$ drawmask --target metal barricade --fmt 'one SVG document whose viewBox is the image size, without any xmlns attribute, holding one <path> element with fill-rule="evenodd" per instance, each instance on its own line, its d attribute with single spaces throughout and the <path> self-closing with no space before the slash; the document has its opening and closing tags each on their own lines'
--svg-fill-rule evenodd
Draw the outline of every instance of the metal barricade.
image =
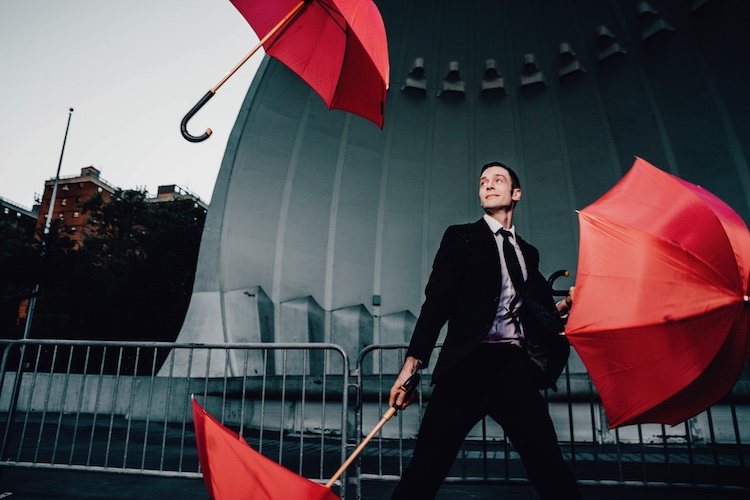
<svg viewBox="0 0 750 500">
<path fill-rule="evenodd" d="M 260 453 L 313 481 L 326 482 L 388 410 L 388 392 L 402 364 L 407 344 L 370 345 L 359 354 L 356 369 L 350 372 L 345 350 L 334 344 L 195 344 L 30 340 L 0 342 L 0 466 L 105 472 L 191 478 L 200 478 L 190 404 L 191 393 L 217 419 L 240 434 Z M 559 391 L 545 393 L 563 452 L 581 484 L 635 487 L 749 489 L 745 475 L 750 438 L 750 405 L 748 377 L 743 377 L 731 393 L 714 407 L 676 427 L 648 424 L 609 429 L 597 394 L 579 358 L 574 353 L 558 384 Z M 370 442 L 339 484 L 352 487 L 360 499 L 368 481 L 397 481 L 410 458 L 422 414 L 431 392 L 429 366 L 422 375 L 417 403 L 396 414 Z M 486 418 L 469 433 L 446 482 L 515 484 L 528 482 L 515 449 L 496 422 Z"/>
<path fill-rule="evenodd" d="M 262 344 L 258 343 L 196 344 L 30 340 L 1 343 L 2 359 L 0 366 L 0 466 L 89 471 L 176 477 L 201 478 L 192 421 L 191 394 L 211 414 L 228 427 L 240 433 L 251 446 L 264 455 L 307 478 L 322 482 L 330 478 L 346 457 L 349 364 L 344 350 L 333 344 Z"/>
<path fill-rule="evenodd" d="M 544 391 L 563 453 L 581 484 L 587 485 L 681 489 L 750 489 L 745 475 L 750 439 L 750 407 L 746 380 L 741 380 L 730 394 L 715 406 L 680 425 L 642 424 L 609 429 L 601 402 L 580 358 L 573 350 L 567 367 L 558 382 L 558 392 Z M 469 434 L 445 482 L 511 484 L 528 483 L 517 452 L 498 424 L 488 418 L 479 422 Z M 394 417 L 364 451 L 357 465 L 358 497 L 362 497 L 362 481 L 397 481 L 411 456 L 420 421 L 431 392 L 429 366 L 421 380 L 418 401 Z M 408 344 L 371 345 L 360 353 L 355 372 L 360 389 L 356 419 L 357 434 L 365 435 L 388 408 L 388 393 L 402 365 Z"/>
</svg>

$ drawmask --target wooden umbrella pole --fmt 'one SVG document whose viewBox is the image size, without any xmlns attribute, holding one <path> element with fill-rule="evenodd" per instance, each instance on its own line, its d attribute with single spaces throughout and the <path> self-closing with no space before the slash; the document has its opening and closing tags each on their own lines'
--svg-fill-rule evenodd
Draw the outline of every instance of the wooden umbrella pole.
<svg viewBox="0 0 750 500">
<path fill-rule="evenodd" d="M 395 405 L 386 411 L 380 421 L 343 464 L 328 482 L 325 486 L 330 488 L 349 466 L 358 456 L 364 448 L 380 430 L 387 421 L 397 413 L 398 407 Z M 419 384 L 421 378 L 419 373 L 415 372 L 404 382 L 400 389 L 405 392 L 404 397 L 404 401 L 408 402 L 412 397 Z"/>
<path fill-rule="evenodd" d="M 354 461 L 364 448 L 391 417 L 397 413 L 397 408 L 391 407 L 383 416 L 379 423 L 377 424 L 369 434 L 360 444 L 332 477 L 325 486 L 330 488 L 338 479 L 349 466 Z"/>
<path fill-rule="evenodd" d="M 223 78 L 217 85 L 212 88 L 210 92 L 215 94 L 218 89 L 245 63 L 249 60 L 252 55 L 273 36 L 274 36 L 287 21 L 303 8 L 307 0 L 301 0 L 282 20 L 269 31 L 247 55 L 230 71 Z"/>
</svg>

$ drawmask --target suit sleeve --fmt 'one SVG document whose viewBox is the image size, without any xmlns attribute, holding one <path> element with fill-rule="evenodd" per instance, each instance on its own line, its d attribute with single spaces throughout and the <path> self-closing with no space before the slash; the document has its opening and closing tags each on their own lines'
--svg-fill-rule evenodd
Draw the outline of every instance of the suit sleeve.
<svg viewBox="0 0 750 500">
<path fill-rule="evenodd" d="M 535 297 L 544 307 L 548 311 L 553 312 L 557 314 L 554 298 L 552 294 L 551 289 L 546 279 L 539 270 L 539 263 L 540 259 L 539 252 L 536 247 L 524 242 L 524 256 L 527 266 L 527 271 L 529 274 L 527 282 Z"/>
<path fill-rule="evenodd" d="M 432 271 L 425 290 L 425 299 L 406 356 L 414 356 L 422 362 L 422 367 L 427 366 L 441 329 L 450 317 L 451 309 L 456 303 L 455 297 L 458 292 L 460 279 L 463 267 L 463 249 L 461 232 L 459 226 L 451 226 L 445 232 L 434 261 Z"/>
<path fill-rule="evenodd" d="M 533 271 L 530 271 L 528 280 L 534 299 L 541 307 L 535 308 L 535 315 L 540 327 L 551 333 L 556 334 L 564 330 L 564 324 L 557 310 L 550 286 L 547 281 L 538 269 L 539 261 L 539 254 L 537 249 L 533 245 L 530 249 L 530 255 Z"/>
</svg>

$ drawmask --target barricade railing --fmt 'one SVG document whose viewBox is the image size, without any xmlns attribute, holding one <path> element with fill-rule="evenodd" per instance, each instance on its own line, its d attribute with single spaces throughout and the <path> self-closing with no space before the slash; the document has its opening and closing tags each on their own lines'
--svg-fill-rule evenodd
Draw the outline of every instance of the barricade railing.
<svg viewBox="0 0 750 500">
<path fill-rule="evenodd" d="M 205 409 L 226 426 L 240 433 L 254 449 L 310 480 L 323 482 L 332 476 L 346 457 L 349 364 L 344 350 L 333 344 L 267 344 L 263 343 L 197 344 L 29 340 L 0 343 L 3 352 L 0 367 L 0 466 L 74 470 L 194 478 L 201 477 L 195 443 L 190 396 L 194 396 Z"/>
<path fill-rule="evenodd" d="M 558 381 L 558 392 L 544 391 L 563 453 L 581 484 L 588 484 L 677 489 L 686 488 L 750 489 L 744 472 L 750 447 L 750 403 L 747 381 L 742 379 L 728 396 L 710 409 L 679 425 L 641 424 L 609 429 L 601 402 L 580 358 L 573 350 L 567 367 Z M 431 392 L 429 366 L 422 377 L 416 403 L 397 414 L 363 453 L 357 465 L 358 497 L 362 496 L 362 481 L 397 481 L 411 457 L 419 425 Z M 499 425 L 489 417 L 478 423 L 468 436 L 445 482 L 478 483 L 528 483 L 517 453 Z M 358 435 L 365 435 L 387 409 L 389 391 L 402 365 L 408 344 L 370 345 L 360 353 L 355 371 L 360 392 L 356 426 Z M 439 345 L 432 359 L 439 354 Z"/>
<path fill-rule="evenodd" d="M 388 410 L 388 393 L 403 362 L 407 344 L 372 345 L 362 351 L 352 372 L 345 351 L 335 344 L 293 343 L 184 344 L 180 343 L 31 340 L 0 342 L 0 467 L 43 468 L 196 478 L 200 477 L 190 403 L 191 393 L 217 419 L 240 434 L 260 453 L 313 481 L 326 482 Z M 600 401 L 580 359 L 573 353 L 556 392 L 544 392 L 563 452 L 581 484 L 643 487 L 749 489 L 745 478 L 750 439 L 750 392 L 747 377 L 741 379 L 730 394 L 714 407 L 676 427 L 648 424 L 609 429 Z M 429 367 L 424 370 L 416 403 L 391 418 L 338 483 L 355 489 L 359 498 L 368 481 L 397 481 L 410 458 L 419 424 L 431 392 Z M 494 421 L 486 418 L 471 431 L 446 481 L 451 482 L 484 483 L 527 483 L 525 475 L 513 445 Z"/>
</svg>

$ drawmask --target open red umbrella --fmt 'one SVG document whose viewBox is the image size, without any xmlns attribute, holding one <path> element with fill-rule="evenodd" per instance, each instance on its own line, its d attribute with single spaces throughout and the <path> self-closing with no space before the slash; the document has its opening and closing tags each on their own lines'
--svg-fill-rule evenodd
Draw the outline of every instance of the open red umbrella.
<svg viewBox="0 0 750 500">
<path fill-rule="evenodd" d="M 388 409 L 378 423 L 324 486 L 311 481 L 272 461 L 253 449 L 240 435 L 224 426 L 206 411 L 193 397 L 192 406 L 197 449 L 205 485 L 212 499 L 217 500 L 252 499 L 257 500 L 279 500 L 294 499 L 317 500 L 334 500 L 340 498 L 330 489 L 359 455 L 365 447 L 380 430 L 397 412 L 399 408 L 395 406 Z M 418 389 L 421 377 L 419 373 L 414 373 L 401 388 L 405 393 L 404 400 L 408 401 Z"/>
<path fill-rule="evenodd" d="M 208 138 L 212 132 L 209 128 L 202 136 L 193 136 L 187 132 L 187 122 L 216 92 L 220 86 L 262 46 L 268 54 L 282 62 L 311 86 L 321 97 L 330 109 L 344 110 L 369 119 L 382 128 L 387 88 L 389 84 L 389 68 L 388 49 L 384 24 L 378 9 L 371 0 L 231 0 L 235 6 L 261 38 L 259 44 L 192 108 L 182 121 L 181 130 L 184 137 L 190 142 L 199 142 Z"/>
<path fill-rule="evenodd" d="M 311 481 L 274 462 L 251 448 L 241 436 L 225 427 L 206 411 L 193 399 L 193 415 L 198 453 L 205 485 L 213 500 L 253 499 L 258 500 L 277 500 L 287 498 L 334 500 L 339 498 L 330 488 Z"/>
<path fill-rule="evenodd" d="M 580 244 L 575 301 L 566 328 L 567 337 L 583 361 L 600 395 L 610 427 L 649 422 L 676 424 L 704 411 L 731 390 L 750 354 L 750 310 L 749 306 L 750 234 L 743 220 L 725 203 L 704 189 L 666 173 L 639 158 L 623 179 L 601 198 L 579 212 Z"/>
</svg>

